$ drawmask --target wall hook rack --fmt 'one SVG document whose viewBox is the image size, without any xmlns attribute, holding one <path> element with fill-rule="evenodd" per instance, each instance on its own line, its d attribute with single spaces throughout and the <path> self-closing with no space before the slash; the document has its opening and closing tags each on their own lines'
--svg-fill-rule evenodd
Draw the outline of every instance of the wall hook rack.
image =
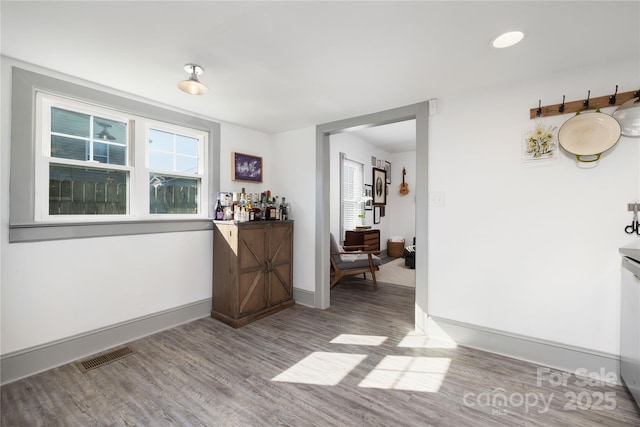
<svg viewBox="0 0 640 427">
<path fill-rule="evenodd" d="M 585 109 L 589 109 L 590 92 L 590 90 L 589 89 L 587 98 L 584 102 L 583 100 L 583 106 Z"/>
<path fill-rule="evenodd" d="M 618 89 L 618 85 L 616 85 L 615 91 L 614 95 L 610 96 L 609 99 L 609 104 L 611 105 L 615 105 L 616 103 L 616 98 Z"/>
<path fill-rule="evenodd" d="M 565 98 L 564 94 L 562 104 L 549 105 L 530 109 L 530 120 L 542 116 L 546 117 L 551 116 L 574 113 L 582 111 L 586 108 L 602 108 L 620 105 L 627 101 L 640 96 L 640 90 L 620 93 L 617 93 L 617 85 L 615 95 L 608 95 L 591 98 L 589 89 L 587 100 L 583 100 L 573 101 L 565 103 Z M 540 109 L 542 114 L 537 114 Z M 611 103 L 612 98 L 614 102 Z"/>
</svg>

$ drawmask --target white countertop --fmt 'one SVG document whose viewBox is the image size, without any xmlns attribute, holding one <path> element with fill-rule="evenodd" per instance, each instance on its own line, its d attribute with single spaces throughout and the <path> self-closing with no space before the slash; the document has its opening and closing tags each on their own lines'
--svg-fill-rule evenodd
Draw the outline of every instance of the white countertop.
<svg viewBox="0 0 640 427">
<path fill-rule="evenodd" d="M 634 260 L 635 261 L 640 263 L 640 249 L 630 248 L 620 248 L 619 251 L 621 254 Z"/>
</svg>

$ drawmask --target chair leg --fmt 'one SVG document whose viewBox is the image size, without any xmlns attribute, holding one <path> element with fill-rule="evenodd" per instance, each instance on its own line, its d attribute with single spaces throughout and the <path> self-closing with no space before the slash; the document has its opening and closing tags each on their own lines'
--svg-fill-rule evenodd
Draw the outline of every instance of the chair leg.
<svg viewBox="0 0 640 427">
<path fill-rule="evenodd" d="M 376 291 L 378 290 L 376 277 L 375 274 L 375 270 L 373 269 L 371 270 L 372 278 L 375 292 Z"/>
<path fill-rule="evenodd" d="M 334 287 L 340 279 L 341 278 L 344 276 L 337 271 L 336 271 L 334 275 L 333 281 L 332 279 L 330 286 L 330 289 Z"/>
</svg>

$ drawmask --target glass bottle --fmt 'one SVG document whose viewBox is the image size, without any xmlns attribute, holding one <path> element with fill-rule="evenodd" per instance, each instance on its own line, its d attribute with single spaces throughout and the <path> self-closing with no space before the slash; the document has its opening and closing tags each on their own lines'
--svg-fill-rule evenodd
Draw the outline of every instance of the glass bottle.
<svg viewBox="0 0 640 427">
<path fill-rule="evenodd" d="M 220 198 L 218 198 L 217 201 L 215 212 L 215 219 L 218 220 L 222 220 L 224 217 L 224 212 Z"/>
</svg>

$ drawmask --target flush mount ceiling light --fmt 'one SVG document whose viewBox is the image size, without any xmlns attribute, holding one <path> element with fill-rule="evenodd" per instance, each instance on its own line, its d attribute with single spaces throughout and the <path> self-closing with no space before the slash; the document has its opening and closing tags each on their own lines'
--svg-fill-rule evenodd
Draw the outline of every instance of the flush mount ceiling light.
<svg viewBox="0 0 640 427">
<path fill-rule="evenodd" d="M 504 48 L 512 46 L 516 44 L 522 40 L 524 36 L 524 33 L 520 31 L 509 31 L 511 32 L 506 32 L 500 35 L 493 39 L 491 43 L 494 48 Z"/>
<path fill-rule="evenodd" d="M 186 64 L 184 68 L 186 72 L 190 73 L 190 77 L 186 80 L 181 81 L 178 85 L 179 89 L 187 93 L 194 95 L 201 95 L 207 93 L 208 89 L 204 84 L 199 81 L 197 76 L 203 73 L 204 69 L 198 65 L 194 64 Z"/>
</svg>

